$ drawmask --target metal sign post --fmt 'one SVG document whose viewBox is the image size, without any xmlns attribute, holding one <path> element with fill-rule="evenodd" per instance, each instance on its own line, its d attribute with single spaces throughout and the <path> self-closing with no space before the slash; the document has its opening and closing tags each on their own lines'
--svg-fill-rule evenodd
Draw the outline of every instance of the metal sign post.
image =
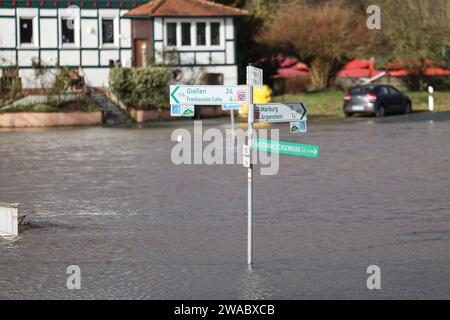
<svg viewBox="0 0 450 320">
<path fill-rule="evenodd" d="M 246 75 L 246 80 L 249 104 L 248 102 L 248 143 L 249 161 L 247 178 L 248 184 L 248 208 L 247 249 L 247 262 L 250 268 L 253 261 L 253 161 L 252 157 L 253 139 L 254 106 L 253 103 L 253 86 L 262 86 L 263 82 L 263 70 L 252 66 L 247 66 Z"/>
<path fill-rule="evenodd" d="M 253 161 L 252 157 L 253 139 L 253 89 L 251 85 L 248 85 L 249 98 L 248 119 L 248 144 L 250 161 L 248 167 L 247 171 L 248 171 L 247 177 L 248 183 L 248 202 L 247 241 L 247 262 L 250 268 L 253 262 Z"/>
<path fill-rule="evenodd" d="M 235 123 L 234 114 L 234 110 L 230 110 L 230 116 L 231 120 L 232 132 L 233 145 L 234 145 L 235 139 Z"/>
<path fill-rule="evenodd" d="M 238 105 L 222 105 L 222 110 L 229 110 L 230 112 L 230 117 L 232 129 L 232 132 L 233 144 L 234 146 L 235 138 L 235 123 L 234 114 L 234 110 L 239 110 L 240 106 Z"/>
</svg>

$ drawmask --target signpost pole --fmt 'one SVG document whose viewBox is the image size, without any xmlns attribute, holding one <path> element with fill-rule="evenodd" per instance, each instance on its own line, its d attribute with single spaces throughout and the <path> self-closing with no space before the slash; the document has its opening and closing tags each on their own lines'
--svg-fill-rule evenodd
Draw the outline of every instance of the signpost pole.
<svg viewBox="0 0 450 320">
<path fill-rule="evenodd" d="M 230 116 L 231 120 L 232 132 L 233 145 L 234 145 L 235 139 L 235 123 L 234 114 L 234 110 L 230 110 Z"/>
<path fill-rule="evenodd" d="M 247 229 L 247 262 L 250 270 L 253 263 L 253 166 L 254 162 L 252 149 L 257 150 L 275 152 L 313 158 L 317 158 L 319 153 L 319 146 L 314 146 L 285 142 L 254 139 L 253 122 L 290 122 L 291 133 L 297 133 L 306 132 L 306 117 L 307 113 L 306 106 L 302 103 L 276 103 L 254 104 L 253 87 L 263 88 L 263 70 L 252 66 L 247 66 L 247 77 L 245 86 L 229 86 L 207 85 L 190 86 L 186 85 L 170 85 L 170 94 L 171 116 L 194 116 L 194 105 L 214 105 L 221 104 L 223 110 L 230 110 L 233 144 L 236 138 L 234 113 L 234 109 L 238 109 L 240 105 L 248 104 L 248 130 L 247 145 L 243 147 L 243 164 L 247 169 L 248 202 Z"/>
<path fill-rule="evenodd" d="M 253 141 L 253 87 L 250 85 L 248 85 L 249 104 L 248 109 L 248 145 L 249 149 L 250 163 L 248 169 L 248 178 L 247 176 L 248 184 L 248 226 L 247 233 L 248 231 L 247 248 L 247 261 L 250 268 L 253 262 L 253 161 L 252 157 Z M 248 78 L 247 81 L 248 84 Z"/>
</svg>

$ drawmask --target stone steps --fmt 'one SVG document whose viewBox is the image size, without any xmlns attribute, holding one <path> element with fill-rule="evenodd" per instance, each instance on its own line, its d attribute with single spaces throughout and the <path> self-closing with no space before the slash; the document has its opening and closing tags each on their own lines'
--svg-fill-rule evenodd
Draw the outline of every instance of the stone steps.
<svg viewBox="0 0 450 320">
<path fill-rule="evenodd" d="M 108 125 L 125 124 L 129 124 L 133 123 L 132 118 L 123 110 L 117 106 L 108 99 L 105 94 L 91 89 L 89 95 L 94 103 L 102 109 L 103 113 L 103 123 Z"/>
</svg>

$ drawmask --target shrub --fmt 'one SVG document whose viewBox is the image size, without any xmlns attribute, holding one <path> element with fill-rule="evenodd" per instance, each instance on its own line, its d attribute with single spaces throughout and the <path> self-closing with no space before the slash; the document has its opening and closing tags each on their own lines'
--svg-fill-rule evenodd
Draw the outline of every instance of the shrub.
<svg viewBox="0 0 450 320">
<path fill-rule="evenodd" d="M 109 83 L 111 89 L 118 97 L 120 99 L 126 103 L 139 108 L 158 107 L 168 107 L 168 85 L 171 75 L 169 68 L 149 66 L 151 67 L 135 69 L 137 68 L 123 68 L 119 67 L 115 68 L 110 72 Z"/>
<path fill-rule="evenodd" d="M 30 111 L 35 112 L 56 112 L 57 110 L 58 109 L 53 106 L 45 104 L 37 104 L 30 107 Z"/>
<path fill-rule="evenodd" d="M 133 104 L 140 107 L 145 107 L 151 105 L 158 107 L 164 106 L 168 104 L 168 96 L 169 92 L 168 87 L 168 83 L 170 79 L 170 73 L 167 68 L 157 67 L 148 67 L 150 68 L 137 69 L 133 69 L 133 88 L 131 98 Z"/>
<path fill-rule="evenodd" d="M 428 85 L 429 85 L 433 86 L 436 90 L 441 91 L 450 91 L 450 77 L 441 77 L 435 76 L 437 77 L 429 77 L 428 82 L 427 80 Z"/>
<path fill-rule="evenodd" d="M 57 70 L 51 90 L 51 94 L 56 96 L 57 98 L 57 104 L 60 104 L 62 100 L 62 97 L 66 90 L 67 85 L 70 80 L 69 70 L 66 66 L 62 68 Z"/>
<path fill-rule="evenodd" d="M 109 85 L 111 89 L 119 98 L 125 102 L 131 102 L 126 100 L 131 98 L 131 93 L 133 89 L 132 76 L 132 69 L 128 68 L 116 67 L 110 71 L 109 76 Z"/>
<path fill-rule="evenodd" d="M 38 58 L 33 58 L 32 61 L 32 66 L 34 73 L 35 78 L 39 81 L 40 89 L 45 89 L 46 85 L 46 79 L 47 75 L 50 71 L 50 68 L 42 62 L 42 60 Z"/>
</svg>

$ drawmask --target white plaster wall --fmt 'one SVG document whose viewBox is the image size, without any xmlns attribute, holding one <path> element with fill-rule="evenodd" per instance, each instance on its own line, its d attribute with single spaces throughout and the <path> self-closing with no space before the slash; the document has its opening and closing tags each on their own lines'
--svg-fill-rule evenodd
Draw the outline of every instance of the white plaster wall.
<svg viewBox="0 0 450 320">
<path fill-rule="evenodd" d="M 83 50 L 82 53 L 82 62 L 81 62 L 83 66 L 97 66 L 99 61 L 99 54 L 97 50 Z"/>
<path fill-rule="evenodd" d="M 225 23 L 225 33 L 226 39 L 234 39 L 234 25 L 233 18 L 226 18 Z"/>
<path fill-rule="evenodd" d="M 120 10 L 118 9 L 100 9 L 99 11 L 99 15 L 102 16 L 114 16 L 118 17 L 120 13 Z"/>
<path fill-rule="evenodd" d="M 192 52 L 186 52 L 184 53 L 180 53 L 180 64 L 194 64 L 195 60 L 195 54 Z"/>
<path fill-rule="evenodd" d="M 81 19 L 81 35 L 82 47 L 85 48 L 97 48 L 98 46 L 98 21 L 93 19 Z"/>
<path fill-rule="evenodd" d="M 119 60 L 119 50 L 104 50 L 100 51 L 100 64 L 103 66 L 109 66 L 109 61 L 112 60 L 114 61 Z"/>
<path fill-rule="evenodd" d="M 120 32 L 119 36 L 120 40 L 120 46 L 124 48 L 128 48 L 132 46 L 131 39 L 131 20 L 129 19 L 121 19 L 120 22 Z"/>
<path fill-rule="evenodd" d="M 57 10 L 55 9 L 41 9 L 40 11 L 40 15 L 43 16 L 56 16 L 57 14 Z"/>
<path fill-rule="evenodd" d="M 6 51 L 0 50 L 0 65 L 4 66 L 15 65 L 16 63 L 16 51 L 14 50 L 10 50 Z"/>
<path fill-rule="evenodd" d="M 80 64 L 80 51 L 78 50 L 60 50 L 60 66 L 75 66 Z"/>
<path fill-rule="evenodd" d="M 25 88 L 40 88 L 41 86 L 40 80 L 35 77 L 34 70 L 32 69 L 20 69 L 19 72 L 19 76 L 21 77 L 22 85 Z M 45 87 L 51 87 L 53 86 L 56 73 L 57 69 L 48 69 L 48 70 L 44 75 L 42 79 L 42 85 Z"/>
<path fill-rule="evenodd" d="M 96 87 L 108 87 L 108 78 L 110 69 L 108 68 L 91 68 L 85 67 L 87 68 L 82 68 L 82 72 L 88 85 Z"/>
<path fill-rule="evenodd" d="M 30 17 L 37 16 L 38 14 L 38 9 L 36 8 L 17 8 L 17 15 L 20 16 L 25 16 Z"/>
<path fill-rule="evenodd" d="M 3 48 L 7 47 L 11 48 L 16 46 L 16 37 L 15 26 L 16 22 L 15 18 L 0 18 L 0 47 L 4 47 Z"/>
<path fill-rule="evenodd" d="M 212 52 L 211 57 L 211 64 L 225 64 L 225 53 L 223 52 Z"/>
<path fill-rule="evenodd" d="M 183 77 L 182 81 L 189 81 L 193 80 L 196 81 L 200 81 L 202 74 L 207 73 L 218 73 L 224 75 L 224 85 L 238 85 L 238 73 L 237 66 L 207 66 L 201 67 L 195 66 L 197 67 L 186 67 L 178 68 L 182 71 Z"/>
<path fill-rule="evenodd" d="M 226 46 L 226 60 L 227 64 L 232 64 L 236 63 L 235 58 L 235 46 L 234 42 L 230 41 L 227 41 Z"/>
<path fill-rule="evenodd" d="M 86 81 L 88 85 L 98 87 L 107 87 L 108 85 L 109 68 L 88 68 L 82 68 L 80 74 L 84 76 Z M 24 88 L 40 88 L 40 82 L 36 78 L 32 69 L 19 69 L 19 75 L 22 80 L 22 84 Z M 44 78 L 43 82 L 44 86 L 51 87 L 53 84 L 57 69 L 49 69 Z"/>
<path fill-rule="evenodd" d="M 132 67 L 132 50 L 122 50 L 121 53 L 121 58 L 120 56 L 121 63 L 123 67 Z"/>
<path fill-rule="evenodd" d="M 206 65 L 210 64 L 209 56 L 210 58 L 209 52 L 198 52 L 196 56 L 196 60 L 197 64 L 202 64 Z"/>
<path fill-rule="evenodd" d="M 162 40 L 163 38 L 163 29 L 162 18 L 155 18 L 154 23 L 154 39 L 157 40 Z"/>
<path fill-rule="evenodd" d="M 0 15 L 3 16 L 14 16 L 15 14 L 15 9 L 0 9 Z"/>
<path fill-rule="evenodd" d="M 163 58 L 162 54 L 163 50 L 163 43 L 161 42 L 155 42 L 155 48 L 154 46 L 155 52 L 155 63 L 158 64 L 162 64 L 163 62 Z"/>
<path fill-rule="evenodd" d="M 96 17 L 97 15 L 97 10 L 89 9 L 81 9 L 81 13 L 80 13 L 82 17 Z"/>
<path fill-rule="evenodd" d="M 57 26 L 58 20 L 56 19 L 47 18 L 45 19 L 39 19 L 40 24 L 41 36 L 41 47 L 46 48 L 57 48 L 58 44 Z"/>
<path fill-rule="evenodd" d="M 42 50 L 41 53 L 41 59 L 44 65 L 50 66 L 54 66 L 57 64 L 58 54 L 57 50 Z"/>
<path fill-rule="evenodd" d="M 38 59 L 39 55 L 38 51 L 36 50 L 19 50 L 18 55 L 19 66 L 32 66 L 32 59 Z"/>
</svg>

